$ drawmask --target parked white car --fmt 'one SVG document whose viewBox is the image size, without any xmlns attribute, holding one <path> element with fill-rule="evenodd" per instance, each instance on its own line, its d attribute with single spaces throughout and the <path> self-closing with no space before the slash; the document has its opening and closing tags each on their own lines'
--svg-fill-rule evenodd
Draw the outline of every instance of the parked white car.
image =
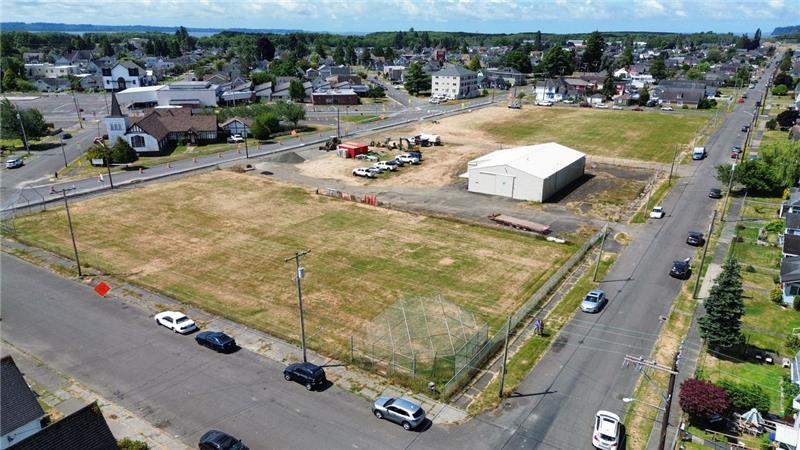
<svg viewBox="0 0 800 450">
<path fill-rule="evenodd" d="M 661 111 L 674 111 L 674 109 L 673 108 L 669 106 L 664 106 L 666 107 L 660 107 Z"/>
<path fill-rule="evenodd" d="M 662 206 L 655 206 L 651 211 L 649 215 L 650 218 L 658 219 L 662 219 L 665 215 L 665 212 Z"/>
<path fill-rule="evenodd" d="M 238 133 L 227 138 L 227 142 L 230 143 L 240 143 L 244 142 L 244 138 L 240 135 Z"/>
<path fill-rule="evenodd" d="M 182 313 L 177 311 L 166 311 L 156 314 L 154 317 L 156 323 L 174 331 L 174 332 L 183 334 L 188 333 L 197 329 L 196 323 Z"/>
<path fill-rule="evenodd" d="M 397 170 L 397 169 L 396 165 L 392 165 L 382 161 L 380 161 L 376 163 L 371 167 L 375 167 L 383 171 L 393 171 Z"/>
<path fill-rule="evenodd" d="M 553 102 L 547 101 L 537 101 L 536 104 L 538 106 L 545 106 L 550 107 L 548 106 L 553 106 Z"/>
<path fill-rule="evenodd" d="M 22 159 L 18 158 L 12 158 L 7 160 L 6 159 L 5 166 L 6 168 L 10 169 L 22 167 L 24 163 Z"/>
<path fill-rule="evenodd" d="M 595 448 L 606 450 L 617 450 L 620 443 L 620 420 L 619 416 L 608 411 L 601 410 L 596 413 L 594 428 L 592 436 L 592 443 Z"/>
<path fill-rule="evenodd" d="M 602 109 L 608 109 L 608 105 L 604 104 L 600 103 L 602 104 L 599 104 L 595 105 L 595 108 Z"/>
<path fill-rule="evenodd" d="M 365 177 L 370 178 L 374 178 L 375 174 L 365 168 L 362 167 L 360 168 L 353 169 L 352 174 L 355 176 Z"/>
<path fill-rule="evenodd" d="M 623 110 L 624 108 L 622 106 L 618 105 L 615 105 L 610 108 L 613 110 Z"/>
<path fill-rule="evenodd" d="M 397 155 L 396 159 L 404 163 L 409 164 L 418 164 L 420 163 L 419 158 L 418 158 L 408 155 L 403 154 L 398 156 Z"/>
</svg>

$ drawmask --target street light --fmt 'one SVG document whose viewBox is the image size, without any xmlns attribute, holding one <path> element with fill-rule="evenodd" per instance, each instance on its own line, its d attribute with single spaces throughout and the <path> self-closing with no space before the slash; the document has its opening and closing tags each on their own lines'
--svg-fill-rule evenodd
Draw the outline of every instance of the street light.
<svg viewBox="0 0 800 450">
<path fill-rule="evenodd" d="M 111 189 L 114 189 L 113 181 L 110 169 L 111 162 L 109 153 L 108 148 L 102 138 L 98 136 L 93 141 L 94 144 L 98 145 L 98 144 L 102 146 L 104 150 L 104 154 L 106 162 L 107 171 Z"/>
</svg>

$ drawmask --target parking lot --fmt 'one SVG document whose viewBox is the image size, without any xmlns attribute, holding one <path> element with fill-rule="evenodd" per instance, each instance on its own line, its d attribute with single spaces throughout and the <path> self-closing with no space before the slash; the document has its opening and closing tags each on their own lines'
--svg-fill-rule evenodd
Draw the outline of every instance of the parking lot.
<svg viewBox="0 0 800 450">
<path fill-rule="evenodd" d="M 47 122 L 52 122 L 55 128 L 69 128 L 78 124 L 78 113 L 76 105 L 84 111 L 80 113 L 85 122 L 101 119 L 107 115 L 111 100 L 110 96 L 99 93 L 78 93 L 74 95 L 65 93 L 42 93 L 33 95 L 3 97 L 8 99 L 20 109 L 36 108 L 41 112 Z"/>
</svg>

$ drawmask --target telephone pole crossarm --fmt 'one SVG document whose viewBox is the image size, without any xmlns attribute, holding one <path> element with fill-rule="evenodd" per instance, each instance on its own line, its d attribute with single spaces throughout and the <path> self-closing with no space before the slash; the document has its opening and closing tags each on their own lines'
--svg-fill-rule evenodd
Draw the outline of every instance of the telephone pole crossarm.
<svg viewBox="0 0 800 450">
<path fill-rule="evenodd" d="M 299 265 L 300 258 L 311 252 L 309 250 L 295 252 L 294 256 L 284 258 L 284 263 L 294 260 L 296 264 L 295 276 L 294 279 L 296 283 L 298 298 L 299 310 L 301 343 L 303 358 L 303 362 L 307 362 L 307 356 L 305 338 L 304 316 L 304 312 L 302 298 L 301 279 L 303 278 L 304 272 L 303 268 Z"/>
</svg>

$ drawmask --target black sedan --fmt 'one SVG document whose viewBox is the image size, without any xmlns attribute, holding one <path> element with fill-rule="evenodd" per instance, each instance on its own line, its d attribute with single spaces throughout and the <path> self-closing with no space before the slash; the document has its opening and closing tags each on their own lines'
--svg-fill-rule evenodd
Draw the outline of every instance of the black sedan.
<svg viewBox="0 0 800 450">
<path fill-rule="evenodd" d="M 241 441 L 230 435 L 221 431 L 214 430 L 210 430 L 203 435 L 200 440 L 198 445 L 201 450 L 249 450 L 249 448 L 241 442 Z"/>
<path fill-rule="evenodd" d="M 721 189 L 717 188 L 711 188 L 708 195 L 710 197 L 708 198 L 719 199 L 723 197 Z"/>
<path fill-rule="evenodd" d="M 691 276 L 690 257 L 684 260 L 674 261 L 672 267 L 670 271 L 670 276 L 680 279 L 687 279 Z"/>
<path fill-rule="evenodd" d="M 73 136 L 69 133 L 63 133 L 62 136 L 63 139 L 71 139 L 72 137 Z"/>
<path fill-rule="evenodd" d="M 288 381 L 295 381 L 301 384 L 305 385 L 306 389 L 310 391 L 324 385 L 326 381 L 326 375 L 324 369 L 321 367 L 311 363 L 306 362 L 304 363 L 297 363 L 289 365 L 284 371 L 284 378 Z"/>
<path fill-rule="evenodd" d="M 232 352 L 238 348 L 236 344 L 235 339 L 221 332 L 209 331 L 199 332 L 195 337 L 195 341 L 199 344 L 219 352 Z"/>
<path fill-rule="evenodd" d="M 695 231 L 690 231 L 687 236 L 686 243 L 693 246 L 702 246 L 705 242 L 703 233 Z"/>
</svg>

